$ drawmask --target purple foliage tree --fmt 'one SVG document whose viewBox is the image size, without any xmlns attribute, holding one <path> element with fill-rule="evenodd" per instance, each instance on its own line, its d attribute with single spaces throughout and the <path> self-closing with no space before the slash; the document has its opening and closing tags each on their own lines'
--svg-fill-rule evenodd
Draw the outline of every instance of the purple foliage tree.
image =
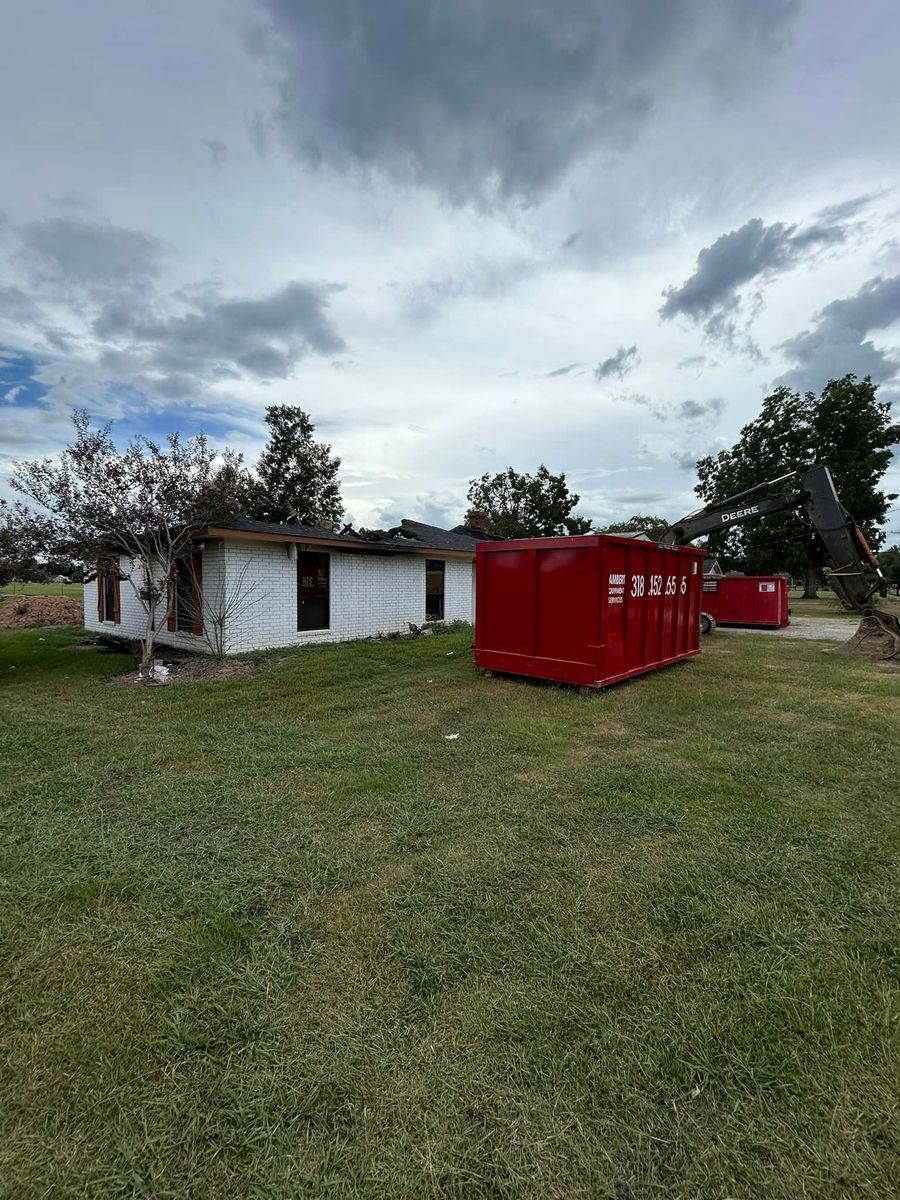
<svg viewBox="0 0 900 1200">
<path fill-rule="evenodd" d="M 93 430 L 86 412 L 78 409 L 73 415 L 75 441 L 56 458 L 16 462 L 10 484 L 49 515 L 33 519 L 45 522 L 50 549 L 69 554 L 91 565 L 100 563 L 119 572 L 120 556 L 127 556 L 134 566 L 126 575 L 145 614 L 141 674 L 152 675 L 155 619 L 160 604 L 167 601 L 178 563 L 189 555 L 199 528 L 235 515 L 240 507 L 234 482 L 242 475 L 242 457 L 230 451 L 216 454 L 203 435 L 184 440 L 177 434 L 168 435 L 164 447 L 145 437 L 135 437 L 122 452 L 113 443 L 109 424 Z"/>
</svg>

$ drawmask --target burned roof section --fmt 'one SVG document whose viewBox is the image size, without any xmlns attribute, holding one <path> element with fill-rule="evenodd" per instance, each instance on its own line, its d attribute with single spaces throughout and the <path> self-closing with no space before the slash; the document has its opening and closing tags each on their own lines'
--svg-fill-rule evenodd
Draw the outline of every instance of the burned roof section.
<svg viewBox="0 0 900 1200">
<path fill-rule="evenodd" d="M 210 535 L 214 531 L 250 536 L 256 534 L 265 539 L 277 537 L 285 540 L 333 543 L 336 549 L 351 549 L 364 552 L 418 552 L 424 550 L 433 550 L 439 552 L 474 553 L 476 542 L 484 540 L 504 540 L 475 526 L 460 525 L 450 531 L 420 522 L 404 519 L 399 525 L 387 530 L 357 530 L 348 524 L 337 530 L 324 522 L 320 525 L 309 525 L 292 522 L 276 523 L 239 518 L 228 522 L 217 523 L 208 530 Z"/>
</svg>

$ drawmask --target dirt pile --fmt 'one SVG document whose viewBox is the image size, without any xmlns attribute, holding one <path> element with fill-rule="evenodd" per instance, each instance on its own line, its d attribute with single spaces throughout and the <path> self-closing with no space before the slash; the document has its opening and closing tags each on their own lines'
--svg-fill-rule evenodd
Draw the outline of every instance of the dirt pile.
<svg viewBox="0 0 900 1200">
<path fill-rule="evenodd" d="M 11 596 L 0 604 L 0 628 L 24 628 L 50 626 L 83 626 L 83 604 L 73 597 L 38 595 Z"/>
<path fill-rule="evenodd" d="M 864 615 L 856 632 L 851 639 L 839 648 L 839 653 L 858 654 L 872 661 L 900 661 L 900 622 L 897 617 L 873 608 Z"/>
</svg>

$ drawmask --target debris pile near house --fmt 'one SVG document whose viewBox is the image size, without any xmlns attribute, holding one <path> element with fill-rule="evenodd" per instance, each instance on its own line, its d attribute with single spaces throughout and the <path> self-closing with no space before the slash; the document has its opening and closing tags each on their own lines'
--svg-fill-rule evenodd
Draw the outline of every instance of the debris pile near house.
<svg viewBox="0 0 900 1200">
<path fill-rule="evenodd" d="M 83 626 L 83 607 L 80 601 L 71 597 L 38 595 L 19 595 L 11 598 L 0 604 L 0 628 L 28 628 L 48 626 Z"/>
<path fill-rule="evenodd" d="M 168 686 L 191 682 L 214 682 L 246 677 L 258 670 L 261 664 L 260 660 L 235 659 L 216 660 L 204 655 L 189 655 L 183 658 L 154 659 L 154 673 L 150 677 L 142 676 L 137 668 L 111 678 L 109 684 L 115 687 L 143 686 L 152 687 Z"/>
</svg>

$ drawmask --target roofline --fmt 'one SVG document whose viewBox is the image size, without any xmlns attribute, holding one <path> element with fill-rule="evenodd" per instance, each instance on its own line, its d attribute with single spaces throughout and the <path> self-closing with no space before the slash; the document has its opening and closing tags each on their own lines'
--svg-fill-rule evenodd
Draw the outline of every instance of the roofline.
<svg viewBox="0 0 900 1200">
<path fill-rule="evenodd" d="M 666 549 L 675 549 L 689 552 L 706 557 L 706 548 L 692 545 L 679 545 L 632 537 L 622 534 L 593 533 L 580 535 L 557 535 L 546 537 L 483 541 L 477 543 L 477 553 L 500 552 L 507 550 L 524 550 L 536 548 L 549 549 L 559 549 L 596 546 L 601 543 L 614 542 L 618 544 L 641 548 Z"/>
<path fill-rule="evenodd" d="M 221 526 L 206 526 L 195 533 L 196 538 L 216 538 L 300 544 L 347 552 L 369 553 L 377 555 L 406 554 L 434 557 L 474 558 L 475 550 L 474 543 L 471 551 L 446 549 L 435 546 L 413 546 L 369 541 L 365 539 L 343 538 L 319 538 L 305 534 L 277 533 L 231 529 Z"/>
</svg>

